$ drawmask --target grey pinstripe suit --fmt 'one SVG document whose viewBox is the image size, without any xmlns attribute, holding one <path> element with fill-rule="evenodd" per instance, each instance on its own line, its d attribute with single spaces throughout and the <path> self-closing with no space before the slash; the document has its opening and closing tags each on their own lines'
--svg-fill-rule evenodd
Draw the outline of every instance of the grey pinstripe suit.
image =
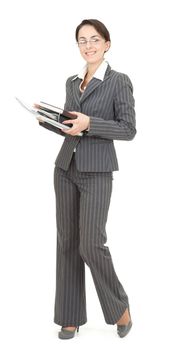
<svg viewBox="0 0 175 350">
<path fill-rule="evenodd" d="M 93 78 L 82 95 L 79 89 L 81 80 L 75 76 L 68 78 L 66 85 L 66 100 L 64 108 L 68 110 L 80 111 L 90 117 L 90 131 L 83 137 L 67 135 L 46 123 L 39 124 L 66 137 L 55 161 L 54 178 L 54 184 L 56 199 L 57 247 L 56 282 L 55 309 L 54 322 L 63 326 L 71 326 L 81 325 L 87 322 L 85 284 L 85 263 L 89 265 L 106 323 L 115 325 L 129 305 L 128 297 L 115 272 L 109 249 L 105 244 L 107 240 L 106 230 L 105 229 L 112 190 L 112 183 L 113 179 L 112 172 L 119 169 L 116 155 L 113 140 L 132 140 L 136 134 L 133 89 L 129 76 L 113 71 L 109 64 L 103 81 Z"/>
</svg>

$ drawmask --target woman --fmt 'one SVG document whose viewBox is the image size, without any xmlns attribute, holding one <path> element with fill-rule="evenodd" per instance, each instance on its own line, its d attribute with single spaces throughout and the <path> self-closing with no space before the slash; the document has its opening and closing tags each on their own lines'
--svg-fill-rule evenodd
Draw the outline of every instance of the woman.
<svg viewBox="0 0 175 350">
<path fill-rule="evenodd" d="M 132 325 L 129 309 L 129 303 L 127 295 L 115 272 L 109 249 L 105 244 L 107 240 L 105 228 L 112 190 L 113 171 L 118 170 L 118 163 L 114 147 L 113 140 L 132 140 L 136 134 L 133 90 L 131 81 L 127 75 L 113 70 L 104 58 L 104 54 L 109 50 L 111 42 L 109 33 L 104 24 L 95 19 L 85 20 L 77 27 L 75 35 L 81 55 L 86 60 L 86 65 L 79 74 L 69 77 L 66 83 L 66 100 L 64 108 L 77 116 L 77 118 L 65 121 L 64 123 L 73 123 L 72 128 L 59 130 L 48 124 L 40 122 L 41 125 L 62 135 L 65 139 L 55 162 L 54 177 L 54 183 L 56 199 L 57 235 L 57 256 L 55 309 L 54 322 L 62 326 L 61 330 L 58 334 L 59 338 L 64 339 L 73 338 L 79 326 L 87 323 L 85 285 L 85 263 L 89 265 L 105 319 L 107 324 L 116 324 L 118 334 L 121 338 L 127 335 Z M 77 136 L 81 130 L 84 136 Z"/>
</svg>

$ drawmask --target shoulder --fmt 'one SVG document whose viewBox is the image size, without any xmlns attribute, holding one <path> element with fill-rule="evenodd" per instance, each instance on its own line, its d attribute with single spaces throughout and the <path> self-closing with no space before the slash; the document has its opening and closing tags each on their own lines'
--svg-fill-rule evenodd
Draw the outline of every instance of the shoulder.
<svg viewBox="0 0 175 350">
<path fill-rule="evenodd" d="M 131 80 L 129 76 L 125 73 L 121 72 L 111 69 L 111 74 L 116 80 L 126 82 L 131 82 Z"/>
<path fill-rule="evenodd" d="M 69 76 L 66 80 L 65 87 L 66 85 L 66 91 L 69 92 L 69 90 L 72 90 L 72 84 L 78 79 L 79 79 L 77 74 L 75 75 Z"/>
<path fill-rule="evenodd" d="M 69 76 L 66 80 L 66 85 L 69 85 L 70 83 L 78 78 L 78 74 L 73 75 Z"/>
<path fill-rule="evenodd" d="M 127 86 L 131 88 L 133 91 L 133 85 L 131 80 L 129 76 L 128 75 L 128 74 L 121 72 L 111 69 L 111 72 L 110 73 L 114 80 L 117 87 L 118 88 L 122 88 L 123 86 Z"/>
</svg>

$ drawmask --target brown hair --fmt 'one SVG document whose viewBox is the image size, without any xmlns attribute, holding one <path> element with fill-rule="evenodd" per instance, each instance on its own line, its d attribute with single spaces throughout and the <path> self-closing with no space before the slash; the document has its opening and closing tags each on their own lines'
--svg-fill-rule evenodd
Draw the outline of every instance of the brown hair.
<svg viewBox="0 0 175 350">
<path fill-rule="evenodd" d="M 110 35 L 108 30 L 103 23 L 98 20 L 94 19 L 85 19 L 77 26 L 75 34 L 76 40 L 78 43 L 78 34 L 80 29 L 85 25 L 89 25 L 93 26 L 100 35 L 107 41 L 111 41 L 110 39 Z"/>
</svg>

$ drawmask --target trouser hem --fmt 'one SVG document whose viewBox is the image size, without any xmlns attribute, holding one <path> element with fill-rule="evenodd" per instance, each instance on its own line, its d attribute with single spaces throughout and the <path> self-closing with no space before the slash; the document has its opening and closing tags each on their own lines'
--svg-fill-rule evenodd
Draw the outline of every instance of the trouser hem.
<svg viewBox="0 0 175 350">
<path fill-rule="evenodd" d="M 120 319 L 128 307 L 128 311 L 129 309 L 129 308 L 127 305 L 124 310 L 125 311 L 122 311 L 120 315 L 119 314 L 118 319 L 116 316 L 115 320 L 106 320 L 104 321 L 108 324 L 115 325 Z"/>
<path fill-rule="evenodd" d="M 87 320 L 81 321 L 80 322 L 74 321 L 69 321 L 63 322 L 60 320 L 58 320 L 54 318 L 53 322 L 58 325 L 65 327 L 72 326 L 70 325 L 75 326 L 80 326 L 85 324 L 86 322 L 87 324 Z"/>
</svg>

